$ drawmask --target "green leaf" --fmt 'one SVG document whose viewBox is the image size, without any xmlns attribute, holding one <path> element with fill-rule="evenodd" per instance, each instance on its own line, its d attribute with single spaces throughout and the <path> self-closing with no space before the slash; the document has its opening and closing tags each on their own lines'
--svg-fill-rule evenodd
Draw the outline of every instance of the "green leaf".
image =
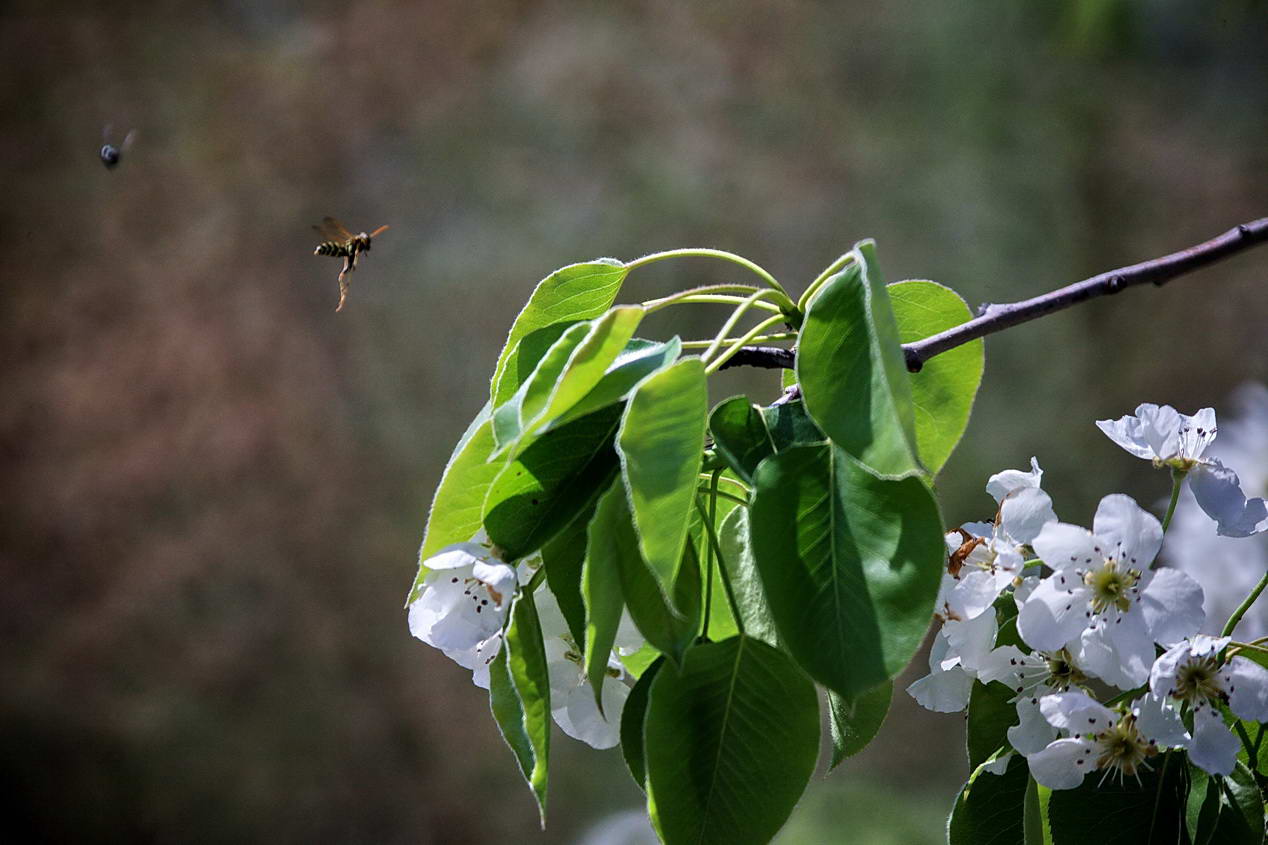
<svg viewBox="0 0 1268 845">
<path fill-rule="evenodd" d="M 973 769 L 985 762 L 1003 746 L 1010 746 L 1006 730 L 1019 722 L 1016 707 L 1012 700 L 1017 693 L 1000 682 L 983 683 L 975 682 L 971 690 L 967 716 L 966 740 L 969 765 Z"/>
<path fill-rule="evenodd" d="M 1023 810 L 1029 777 L 1025 759 L 1018 755 L 1013 755 L 1004 774 L 994 775 L 981 766 L 976 768 L 957 798 L 948 823 L 948 845 L 984 845 L 988 843 L 1022 843 L 1025 837 Z M 1092 837 L 1087 843 L 1109 842 L 1109 839 Z"/>
<path fill-rule="evenodd" d="M 916 442 L 921 460 L 931 473 L 937 473 L 945 463 L 965 431 L 984 370 L 984 342 L 979 339 L 947 351 L 927 361 L 919 373 L 909 373 L 914 414 Z M 952 289 L 931 281 L 911 280 L 890 285 L 887 290 L 893 307 L 901 343 L 915 342 L 961 324 L 974 317 L 969 307 Z"/>
<path fill-rule="evenodd" d="M 494 447 L 490 407 L 487 403 L 471 423 L 451 454 L 433 498 L 419 555 L 420 566 L 407 600 L 407 605 L 418 597 L 428 570 L 424 562 L 447 545 L 471 540 L 480 530 L 485 495 L 502 467 L 486 462 Z"/>
<path fill-rule="evenodd" d="M 501 450 L 510 449 L 513 455 L 524 448 L 538 432 L 570 410 L 600 384 L 609 368 L 628 344 L 643 315 L 643 308 L 636 306 L 613 308 L 601 317 L 571 326 L 546 353 L 516 394 L 495 412 L 495 437 Z M 510 409 L 505 415 L 514 418 L 514 424 L 500 422 L 505 409 Z"/>
<path fill-rule="evenodd" d="M 604 538 L 603 546 L 592 553 L 593 557 L 603 556 L 609 566 L 615 565 L 619 574 L 623 599 L 637 628 L 654 648 L 678 661 L 698 630 L 700 607 L 701 578 L 698 568 L 682 567 L 674 590 L 680 612 L 673 611 L 638 550 L 638 543 L 627 501 L 619 478 L 604 496 L 605 508 L 597 511 L 590 527 L 591 536 Z"/>
<path fill-rule="evenodd" d="M 521 772 L 532 790 L 539 805 L 539 812 L 544 815 L 545 790 L 544 761 L 539 773 L 538 761 L 534 747 L 525 726 L 524 711 L 507 666 L 507 649 L 500 649 L 489 665 L 490 673 L 490 707 L 501 734 L 514 755 Z"/>
<path fill-rule="evenodd" d="M 616 443 L 626 489 L 639 538 L 638 547 L 666 597 L 672 596 L 673 579 L 683 552 L 696 491 L 706 424 L 707 392 L 703 363 L 697 358 L 687 358 L 644 379 L 629 399 Z"/>
<path fill-rule="evenodd" d="M 850 701 L 831 691 L 827 693 L 833 751 L 829 771 L 834 769 L 847 758 L 859 752 L 873 740 L 881 727 L 890 707 L 893 689 L 893 681 L 887 681 Z"/>
<path fill-rule="evenodd" d="M 533 768 L 528 776 L 530 785 L 538 802 L 543 828 L 545 823 L 551 713 L 549 676 L 540 623 L 531 593 L 523 592 L 515 601 L 512 610 L 512 619 L 505 636 L 506 667 L 521 708 L 523 730 L 532 750 Z"/>
<path fill-rule="evenodd" d="M 752 474 L 763 459 L 774 453 L 775 449 L 760 409 L 743 396 L 737 396 L 724 401 L 715 407 L 709 418 L 709 430 L 713 437 L 717 451 L 737 475 L 746 482 L 751 482 Z"/>
<path fill-rule="evenodd" d="M 1091 773 L 1078 788 L 1051 791 L 1047 813 L 1054 845 L 1082 845 L 1086 843 L 1111 841 L 1116 845 L 1185 842 L 1185 785 L 1183 755 L 1173 752 L 1154 759 L 1152 771 L 1138 770 L 1139 780 L 1130 778 L 1121 783 L 1114 777 L 1102 779 L 1099 772 Z M 1114 839 L 1109 839 L 1106 832 L 1112 832 Z"/>
<path fill-rule="evenodd" d="M 594 691 L 596 702 L 602 715 L 602 687 L 621 617 L 623 606 L 619 559 L 626 551 L 613 546 L 622 539 L 619 530 L 612 530 L 612 526 L 622 520 L 629 521 L 622 486 L 616 482 L 599 498 L 588 531 L 587 551 L 582 577 L 582 589 L 586 610 L 586 626 L 584 643 L 584 661 L 587 677 Z"/>
<path fill-rule="evenodd" d="M 796 370 L 807 409 L 823 431 L 840 447 L 882 477 L 897 478 L 925 472 L 917 456 L 911 387 L 888 294 L 876 265 L 873 244 L 866 240 L 855 247 L 856 260 L 830 279 L 811 300 L 798 344 Z"/>
<path fill-rule="evenodd" d="M 625 399 L 638 383 L 648 376 L 671 365 L 681 353 L 681 340 L 675 336 L 666 342 L 655 342 L 634 338 L 610 366 L 601 379 L 584 397 L 564 413 L 544 425 L 542 431 L 548 430 Z"/>
<path fill-rule="evenodd" d="M 662 656 L 650 664 L 630 691 L 622 711 L 620 729 L 622 753 L 628 769 L 636 784 L 645 791 L 646 769 L 645 765 L 643 735 L 645 719 L 651 686 L 657 674 L 665 664 L 665 660 Z"/>
<path fill-rule="evenodd" d="M 1264 812 L 1263 799 L 1252 772 L 1239 761 L 1229 777 L 1214 777 L 1190 763 L 1188 770 L 1190 782 L 1186 816 L 1187 827 L 1194 845 L 1260 845 L 1264 839 Z"/>
<path fill-rule="evenodd" d="M 922 641 L 933 612 L 945 555 L 940 515 L 931 492 L 921 479 L 885 480 L 877 478 L 834 444 L 793 447 L 763 462 L 755 477 L 755 495 L 749 518 L 753 552 L 780 641 L 812 677 L 847 698 L 859 695 L 897 675 L 909 662 Z"/>
<path fill-rule="evenodd" d="M 649 812 L 665 842 L 737 845 L 768 842 L 788 817 L 813 771 L 818 749 L 819 717 L 815 687 L 786 654 L 751 638 L 739 637 L 692 647 L 687 653 L 680 671 L 671 665 L 662 667 L 652 682 L 644 729 L 644 748 Z"/>
<path fill-rule="evenodd" d="M 828 438 L 818 427 L 805 410 L 804 402 L 797 400 L 783 404 L 773 405 L 761 410 L 776 451 L 783 451 L 794 446 L 815 444 L 825 442 Z"/>
<path fill-rule="evenodd" d="M 585 643 L 585 608 L 581 590 L 582 569 L 587 551 L 588 528 L 594 509 L 588 508 L 564 530 L 542 546 L 541 555 L 548 587 L 556 599 L 571 635 L 576 643 Z"/>
<path fill-rule="evenodd" d="M 719 532 L 719 540 L 727 572 L 747 635 L 778 647 L 778 638 L 773 618 L 765 597 L 753 555 L 750 539 L 748 508 L 736 507 L 723 520 Z M 726 604 L 727 598 L 718 585 L 714 591 L 714 602 Z"/>
<path fill-rule="evenodd" d="M 502 549 L 504 559 L 512 561 L 535 551 L 571 524 L 594 500 L 607 485 L 617 466 L 612 444 L 620 418 L 621 407 L 613 406 L 540 436 L 515 460 L 507 464 L 489 487 L 485 500 L 484 524 L 490 540 Z"/>
<path fill-rule="evenodd" d="M 628 270 L 623 263 L 612 259 L 600 259 L 595 261 L 571 265 L 557 270 L 539 283 L 513 324 L 496 366 L 491 383 L 491 396 L 494 406 L 500 405 L 514 394 L 522 382 L 536 365 L 538 359 L 563 330 L 555 331 L 555 327 L 593 318 L 605 313 L 612 305 Z M 545 342 L 525 343 L 529 336 L 542 331 Z"/>
</svg>

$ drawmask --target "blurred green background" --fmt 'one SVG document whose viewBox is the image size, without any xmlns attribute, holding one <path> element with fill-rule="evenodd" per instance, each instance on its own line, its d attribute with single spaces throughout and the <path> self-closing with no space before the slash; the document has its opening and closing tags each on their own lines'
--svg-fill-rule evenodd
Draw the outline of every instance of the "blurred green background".
<svg viewBox="0 0 1268 845">
<path fill-rule="evenodd" d="M 761 262 L 795 291 L 858 238 L 875 237 L 888 278 L 936 278 L 976 304 L 1014 299 L 1200 241 L 1268 210 L 1268 9 L 1254 0 L 821 3 L 284 2 L 9 3 L 0 22 L 4 286 L 0 320 L 5 399 L 0 408 L 0 654 L 0 785 L 19 811 L 5 823 L 10 841 L 573 842 L 602 816 L 640 805 L 618 755 L 558 740 L 546 833 L 468 673 L 409 637 L 402 608 L 430 495 L 453 443 L 480 405 L 504 333 L 538 279 L 567 262 L 686 246 L 729 248 Z M 1121 489 L 1151 503 L 1166 495 L 1165 480 L 1103 438 L 1091 423 L 1150 401 L 1218 407 L 1241 380 L 1268 378 L 1268 253 L 1261 249 L 1156 290 L 1139 288 L 990 338 L 985 382 L 969 432 L 938 484 L 948 524 L 990 516 L 985 477 L 1039 455 L 1060 516 L 1087 522 L 1100 495 Z M 829 779 L 816 778 L 783 841 L 936 842 L 964 771 L 961 717 L 924 713 L 901 691 L 880 739 Z M 354 276 L 347 308 L 335 315 L 337 260 L 313 257 L 312 224 L 331 213 L 359 231 L 390 223 Z M 736 279 L 731 268 L 691 260 L 635 273 L 621 300 L 638 301 L 695 283 Z M 710 336 L 724 312 L 678 309 L 650 324 L 654 332 Z M 778 396 L 774 373 L 727 371 L 714 395 Z M 113 173 L 96 158 L 104 125 L 138 140 Z"/>
</svg>

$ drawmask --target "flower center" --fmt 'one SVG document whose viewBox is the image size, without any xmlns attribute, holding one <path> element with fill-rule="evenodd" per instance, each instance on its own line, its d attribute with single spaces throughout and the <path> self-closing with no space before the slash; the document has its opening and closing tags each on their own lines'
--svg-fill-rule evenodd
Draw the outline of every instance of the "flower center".
<svg viewBox="0 0 1268 845">
<path fill-rule="evenodd" d="M 1063 649 L 1058 652 L 1049 655 L 1047 659 L 1047 669 L 1049 677 L 1048 685 L 1056 689 L 1064 691 L 1073 686 L 1079 686 L 1087 683 L 1087 678 L 1073 662 L 1067 650 Z"/>
<path fill-rule="evenodd" d="M 1148 758 L 1157 754 L 1156 746 L 1144 738 L 1136 727 L 1134 717 L 1126 715 L 1113 726 L 1096 737 L 1099 755 L 1096 761 L 1096 768 L 1117 772 L 1120 778 L 1135 776 L 1139 768 Z"/>
<path fill-rule="evenodd" d="M 1225 695 L 1220 683 L 1217 663 L 1213 657 L 1204 657 L 1191 660 L 1182 665 L 1177 672 L 1174 696 L 1191 704 L 1199 704 L 1205 701 L 1214 702 L 1221 700 Z"/>
<path fill-rule="evenodd" d="M 1118 560 L 1108 558 L 1103 566 L 1085 573 L 1084 582 L 1092 590 L 1091 607 L 1094 613 L 1101 613 L 1112 606 L 1123 612 L 1129 611 L 1133 597 L 1132 592 L 1142 573 L 1136 569 L 1120 569 Z"/>
</svg>

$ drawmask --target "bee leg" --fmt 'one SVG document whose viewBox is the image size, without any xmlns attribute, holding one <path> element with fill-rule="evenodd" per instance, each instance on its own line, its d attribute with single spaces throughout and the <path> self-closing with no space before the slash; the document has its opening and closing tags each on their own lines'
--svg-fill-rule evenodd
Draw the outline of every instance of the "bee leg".
<svg viewBox="0 0 1268 845">
<path fill-rule="evenodd" d="M 344 306 L 349 286 L 344 273 L 341 272 L 338 278 L 340 295 L 336 311 L 337 312 L 341 311 Z"/>
</svg>

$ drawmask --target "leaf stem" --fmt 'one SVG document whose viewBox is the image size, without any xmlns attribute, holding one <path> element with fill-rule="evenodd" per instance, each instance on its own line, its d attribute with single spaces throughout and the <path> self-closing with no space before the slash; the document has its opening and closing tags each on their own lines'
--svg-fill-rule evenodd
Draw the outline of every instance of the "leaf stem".
<svg viewBox="0 0 1268 845">
<path fill-rule="evenodd" d="M 700 286 L 680 291 L 670 295 L 650 300 L 640 303 L 647 313 L 652 313 L 665 307 L 687 301 L 699 301 L 696 297 L 727 294 L 738 295 L 735 301 L 741 301 L 750 294 L 756 291 L 765 289 L 753 285 L 733 284 L 717 284 Z"/>
<path fill-rule="evenodd" d="M 759 323 L 746 334 L 732 344 L 716 358 L 707 364 L 705 371 L 706 375 L 711 374 L 719 369 L 732 357 L 754 338 L 760 335 L 773 325 L 784 322 L 785 318 L 782 314 L 767 319 Z"/>
<path fill-rule="evenodd" d="M 713 545 L 709 543 L 706 558 L 705 587 L 702 638 L 707 641 L 711 611 L 713 576 L 713 568 L 716 556 Z M 719 479 L 722 473 L 722 469 L 716 469 L 710 476 L 709 503 L 709 523 L 712 524 L 716 519 L 717 495 L 717 487 Z"/>
<path fill-rule="evenodd" d="M 765 343 L 794 340 L 798 337 L 796 332 L 778 332 L 767 335 L 763 335 L 750 339 L 749 343 Z M 714 341 L 710 340 L 693 340 L 682 342 L 682 349 L 699 349 L 706 348 Z M 730 344 L 736 342 L 739 338 L 727 338 L 723 343 Z"/>
<path fill-rule="evenodd" d="M 728 336 L 743 317 L 748 310 L 758 304 L 763 298 L 779 296 L 776 291 L 766 289 L 756 291 L 737 306 L 701 357 L 706 362 L 716 354 L 718 350 L 726 341 Z"/>
<path fill-rule="evenodd" d="M 726 492 L 721 490 L 717 490 L 716 495 L 721 498 L 729 500 L 743 506 L 748 507 L 750 503 L 747 498 L 743 498 Z"/>
<path fill-rule="evenodd" d="M 714 526 L 708 515 L 698 493 L 695 499 L 696 508 L 701 514 L 708 539 L 717 557 L 719 575 L 732 612 L 737 631 L 741 636 L 746 635 L 741 615 L 721 550 Z"/>
<path fill-rule="evenodd" d="M 826 268 L 806 289 L 799 298 L 797 304 L 798 308 L 804 311 L 810 300 L 813 296 L 826 281 L 846 266 L 855 257 L 852 251 L 842 255 Z"/>
<path fill-rule="evenodd" d="M 1251 592 L 1234 612 L 1224 627 L 1221 636 L 1229 636 L 1255 601 L 1268 585 L 1268 573 L 1265 574 Z"/>
<path fill-rule="evenodd" d="M 648 254 L 625 264 L 627 270 L 631 272 L 640 267 L 666 259 L 688 257 L 708 257 L 729 261 L 747 269 L 756 275 L 768 286 L 781 294 L 789 310 L 795 310 L 795 304 L 781 284 L 766 270 L 754 262 L 737 254 L 722 250 L 706 248 L 683 248 Z"/>
<path fill-rule="evenodd" d="M 1165 534 L 1172 520 L 1178 501 L 1179 496 L 1188 471 L 1174 467 L 1171 469 L 1172 487 L 1172 491 L 1168 507 L 1164 518 L 1162 522 L 1162 530 Z"/>
<path fill-rule="evenodd" d="M 728 483 L 742 490 L 746 496 L 751 494 L 752 490 L 749 486 L 739 479 L 723 475 L 719 477 L 721 481 Z M 700 479 L 709 480 L 713 477 L 711 473 L 702 473 L 698 474 Z"/>
</svg>

